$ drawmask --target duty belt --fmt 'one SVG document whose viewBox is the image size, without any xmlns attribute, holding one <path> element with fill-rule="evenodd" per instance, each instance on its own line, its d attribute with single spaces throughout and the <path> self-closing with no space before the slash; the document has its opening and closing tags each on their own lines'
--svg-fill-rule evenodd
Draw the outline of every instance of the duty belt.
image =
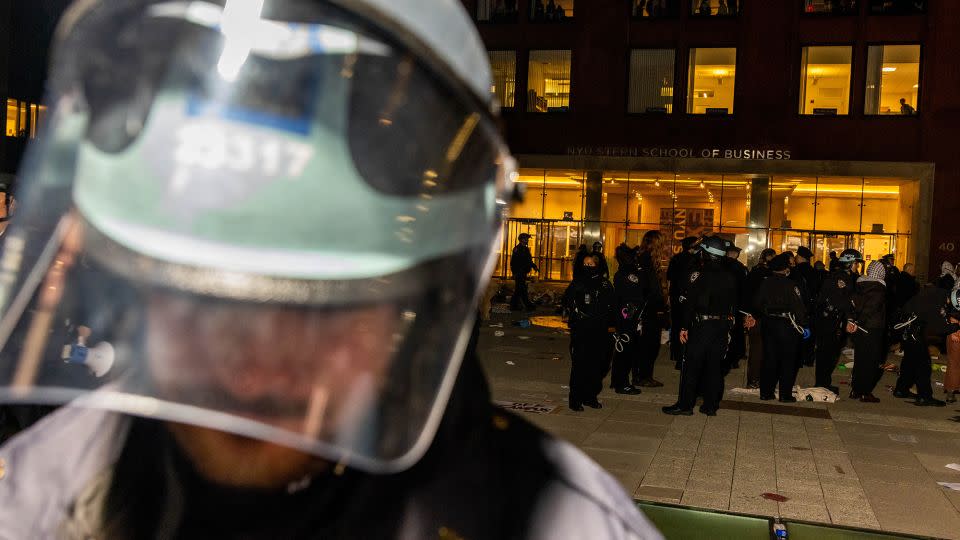
<svg viewBox="0 0 960 540">
<path fill-rule="evenodd" d="M 694 318 L 697 322 L 712 321 L 718 321 L 730 319 L 728 315 L 698 315 Z"/>
</svg>

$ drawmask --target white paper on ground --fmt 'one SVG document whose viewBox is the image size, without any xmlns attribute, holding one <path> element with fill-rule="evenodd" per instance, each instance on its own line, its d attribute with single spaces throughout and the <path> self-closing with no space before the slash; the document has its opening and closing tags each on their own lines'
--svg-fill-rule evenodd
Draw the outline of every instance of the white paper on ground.
<svg viewBox="0 0 960 540">
<path fill-rule="evenodd" d="M 938 482 L 938 486 L 939 485 L 954 491 L 960 491 L 960 483 Z"/>
<path fill-rule="evenodd" d="M 952 464 L 947 464 L 945 467 L 953 470 L 960 471 L 960 464 L 956 463 L 950 463 Z"/>
</svg>

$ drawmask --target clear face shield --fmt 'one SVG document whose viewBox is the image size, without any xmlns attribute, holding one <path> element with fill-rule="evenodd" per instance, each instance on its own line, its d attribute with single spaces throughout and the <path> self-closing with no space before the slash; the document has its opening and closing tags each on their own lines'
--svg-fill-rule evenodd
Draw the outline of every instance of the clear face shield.
<svg viewBox="0 0 960 540">
<path fill-rule="evenodd" d="M 468 339 L 480 288 L 492 270 L 493 252 L 513 165 L 486 111 L 384 34 L 347 13 L 310 0 L 200 2 L 103 1 L 75 20 L 62 37 L 53 73 L 50 122 L 27 157 L 17 188 L 18 211 L 6 232 L 0 262 L 0 400 L 9 403 L 71 404 L 200 426 L 284 445 L 372 472 L 396 471 L 412 465 L 429 446 L 446 404 Z"/>
</svg>

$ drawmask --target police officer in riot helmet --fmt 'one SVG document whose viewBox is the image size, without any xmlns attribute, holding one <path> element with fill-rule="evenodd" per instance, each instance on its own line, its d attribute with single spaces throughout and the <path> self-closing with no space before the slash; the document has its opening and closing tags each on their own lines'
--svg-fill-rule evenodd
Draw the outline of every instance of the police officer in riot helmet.
<svg viewBox="0 0 960 540">
<path fill-rule="evenodd" d="M 608 329 L 615 326 L 614 309 L 616 300 L 613 286 L 601 273 L 598 257 L 593 253 L 584 258 L 581 279 L 574 280 L 565 291 L 562 302 L 568 317 L 571 339 L 570 343 L 571 369 L 569 388 L 569 408 L 574 411 L 583 411 L 583 405 L 598 409 L 603 407 L 598 399 L 605 377 L 610 367 L 612 339 Z"/>
<path fill-rule="evenodd" d="M 779 401 L 784 402 L 796 402 L 792 394 L 797 372 L 795 364 L 798 360 L 796 352 L 801 341 L 810 338 L 810 331 L 807 325 L 807 314 L 800 289 L 796 283 L 788 277 L 790 273 L 790 255 L 784 252 L 770 261 L 769 266 L 772 275 L 763 281 L 756 293 L 753 305 L 755 312 L 746 318 L 745 324 L 748 328 L 754 326 L 758 320 L 762 321 L 764 356 L 760 385 L 760 399 L 769 400 L 775 398 L 775 391 L 779 385 Z"/>
<path fill-rule="evenodd" d="M 866 274 L 857 278 L 856 286 L 851 298 L 851 306 L 846 326 L 847 332 L 851 334 L 854 343 L 855 359 L 852 373 L 850 398 L 869 403 L 875 403 L 881 400 L 872 394 L 883 373 L 881 367 L 887 357 L 886 332 L 886 289 L 884 280 L 885 269 L 881 261 L 872 261 L 868 267 Z"/>
<path fill-rule="evenodd" d="M 947 335 L 954 333 L 960 328 L 957 311 L 960 306 L 960 290 L 949 291 L 938 287 L 926 287 L 906 302 L 900 311 L 900 320 L 891 328 L 897 333 L 904 352 L 899 374 L 893 395 L 898 398 L 913 398 L 917 406 L 945 406 L 945 402 L 934 398 L 931 382 L 932 369 L 928 346 L 940 346 Z M 918 390 L 915 394 L 909 390 L 915 385 Z"/>
<path fill-rule="evenodd" d="M 664 413 L 672 415 L 692 415 L 698 392 L 702 391 L 703 401 L 699 411 L 710 416 L 716 415 L 723 392 L 723 378 L 727 345 L 737 301 L 735 297 L 736 285 L 733 276 L 722 264 L 726 251 L 723 240 L 716 235 L 703 240 L 698 251 L 703 265 L 688 277 L 689 285 L 685 293 L 679 300 L 681 313 L 679 329 L 679 339 L 686 347 L 682 367 L 678 401 L 673 405 L 662 409 Z"/>
<path fill-rule="evenodd" d="M 660 538 L 615 481 L 577 450 L 493 405 L 475 353 L 477 303 L 494 267 L 497 241 L 517 168 L 497 128 L 488 56 L 474 25 L 461 3 L 447 0 L 217 0 L 206 2 L 76 1 L 56 34 L 47 99 L 51 110 L 18 175 L 18 211 L 4 232 L 0 263 L 0 402 L 64 405 L 0 447 L 0 537 L 14 539 L 85 538 L 562 538 Z M 50 367 L 65 360 L 92 373 L 83 382 Z M 76 324 L 85 344 L 57 329 Z"/>
<path fill-rule="evenodd" d="M 671 357 L 674 361 L 676 369 L 679 370 L 681 366 L 683 347 L 679 339 L 679 332 L 681 317 L 680 300 L 689 286 L 689 276 L 701 263 L 696 255 L 699 238 L 695 237 L 686 237 L 681 242 L 681 250 L 670 259 L 667 271 L 667 279 L 669 283 L 669 293 L 671 324 L 670 345 Z"/>
<path fill-rule="evenodd" d="M 859 251 L 847 248 L 836 260 L 835 267 L 823 281 L 816 302 L 813 320 L 815 341 L 815 385 L 839 394 L 839 387 L 832 385 L 832 374 L 837 364 L 845 334 L 845 324 L 851 309 L 851 298 L 856 286 L 856 277 L 854 273 L 854 264 L 864 261 Z"/>
</svg>

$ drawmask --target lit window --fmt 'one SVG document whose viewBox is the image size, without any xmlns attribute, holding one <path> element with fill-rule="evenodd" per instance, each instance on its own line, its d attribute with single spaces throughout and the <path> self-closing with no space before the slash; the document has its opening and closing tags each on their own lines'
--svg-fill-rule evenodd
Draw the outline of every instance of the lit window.
<svg viewBox="0 0 960 540">
<path fill-rule="evenodd" d="M 530 0 L 530 20 L 540 22 L 557 22 L 572 18 L 574 14 L 574 0 Z"/>
<path fill-rule="evenodd" d="M 655 49 L 651 50 L 631 50 L 629 100 L 628 109 L 629 113 L 672 113 L 672 109 L 674 86 L 674 70 L 675 52 L 671 49 Z"/>
<path fill-rule="evenodd" d="M 733 113 L 736 63 L 736 48 L 698 48 L 690 50 L 689 83 L 687 106 L 687 112 L 691 114 L 709 114 L 724 115 Z"/>
<path fill-rule="evenodd" d="M 19 106 L 18 101 L 13 99 L 7 99 L 6 126 L 6 135 L 9 137 L 17 137 L 19 130 L 18 131 Z"/>
<path fill-rule="evenodd" d="M 544 51 L 530 51 L 528 76 L 527 112 L 559 112 L 569 110 L 571 57 L 571 50 L 546 50 Z"/>
<path fill-rule="evenodd" d="M 858 4 L 857 0 L 804 0 L 804 12 L 808 14 L 814 14 L 818 13 L 829 14 L 854 14 L 858 12 Z"/>
<path fill-rule="evenodd" d="M 516 77 L 516 51 L 488 51 L 491 65 L 493 81 L 491 88 L 491 93 L 493 93 L 503 108 L 508 109 L 515 108 Z"/>
<path fill-rule="evenodd" d="M 518 0 L 479 0 L 477 8 L 477 20 L 483 22 L 516 22 L 518 17 Z"/>
<path fill-rule="evenodd" d="M 869 47 L 868 52 L 865 103 L 864 113 L 870 115 L 915 115 L 919 109 L 918 100 L 919 91 L 920 45 L 879 45 Z"/>
<path fill-rule="evenodd" d="M 740 13 L 741 5 L 741 1 L 735 0 L 691 0 L 691 15 L 704 17 L 729 16 L 734 16 Z"/>
<path fill-rule="evenodd" d="M 803 48 L 800 99 L 800 114 L 809 115 L 849 115 L 849 105 L 852 51 L 852 46 L 813 46 Z"/>
</svg>

